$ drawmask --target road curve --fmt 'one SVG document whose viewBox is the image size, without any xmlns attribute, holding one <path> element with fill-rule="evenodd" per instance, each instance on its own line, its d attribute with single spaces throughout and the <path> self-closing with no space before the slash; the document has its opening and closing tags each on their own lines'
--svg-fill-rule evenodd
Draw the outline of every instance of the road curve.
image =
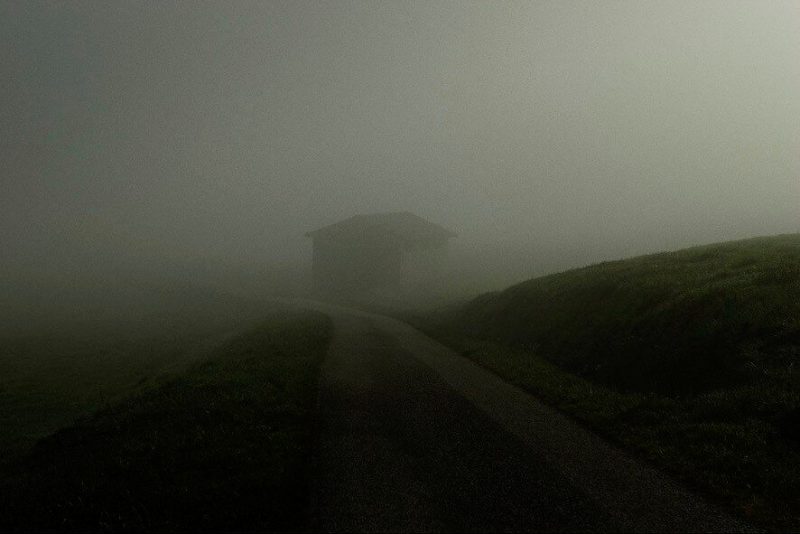
<svg viewBox="0 0 800 534">
<path fill-rule="evenodd" d="M 520 531 L 749 532 L 755 530 L 727 516 L 659 472 L 635 460 L 541 402 L 404 323 L 388 317 L 309 301 L 294 303 L 326 313 L 334 320 L 334 336 L 322 371 L 319 403 L 323 420 L 315 459 L 309 530 L 329 532 L 477 532 Z"/>
</svg>

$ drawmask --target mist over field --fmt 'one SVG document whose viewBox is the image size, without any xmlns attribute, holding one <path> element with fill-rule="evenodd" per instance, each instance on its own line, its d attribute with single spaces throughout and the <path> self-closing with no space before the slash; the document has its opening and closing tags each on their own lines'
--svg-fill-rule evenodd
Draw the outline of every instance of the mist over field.
<svg viewBox="0 0 800 534">
<path fill-rule="evenodd" d="M 247 279 L 246 289 L 269 291 L 272 272 L 308 270 L 311 246 L 303 233 L 358 213 L 409 210 L 458 233 L 449 253 L 460 293 L 472 293 L 547 272 L 607 259 L 709 242 L 799 230 L 800 112 L 800 6 L 795 2 L 725 2 L 586 2 L 446 3 L 296 2 L 187 4 L 4 2 L 0 8 L 1 121 L 0 232 L 4 302 L 28 301 L 66 286 L 104 286 L 132 277 L 173 278 L 210 285 Z"/>
</svg>

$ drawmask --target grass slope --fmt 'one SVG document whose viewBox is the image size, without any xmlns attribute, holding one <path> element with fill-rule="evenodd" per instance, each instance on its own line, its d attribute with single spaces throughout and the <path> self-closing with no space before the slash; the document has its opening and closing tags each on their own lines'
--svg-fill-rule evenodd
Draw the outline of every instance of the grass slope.
<svg viewBox="0 0 800 534">
<path fill-rule="evenodd" d="M 731 505 L 749 519 L 777 528 L 800 529 L 800 374 L 796 368 L 800 359 L 800 235 L 788 235 L 707 246 L 607 263 L 527 281 L 498 293 L 486 294 L 461 307 L 428 316 L 422 327 L 508 380 L 530 390 L 617 441 L 634 448 L 655 463 Z"/>
<path fill-rule="evenodd" d="M 197 290 L 161 290 L 145 293 L 134 300 L 135 292 L 125 293 L 116 303 L 116 309 L 102 308 L 90 314 L 69 302 L 58 316 L 30 322 L 25 329 L 8 328 L 5 315 L 11 312 L 7 302 L 0 302 L 0 442 L 0 464 L 26 451 L 39 439 L 145 387 L 164 374 L 177 372 L 204 358 L 224 340 L 254 325 L 266 315 L 275 310 L 275 306 Z M 61 295 L 52 298 L 59 303 Z"/>
<path fill-rule="evenodd" d="M 306 465 L 313 428 L 318 371 L 329 340 L 330 322 L 321 314 L 301 313 L 273 317 L 262 325 L 222 345 L 210 358 L 171 380 L 141 392 L 39 442 L 23 459 L 5 467 L 0 479 L 0 530 L 147 531 L 214 531 L 295 530 L 300 528 L 306 499 Z"/>
</svg>

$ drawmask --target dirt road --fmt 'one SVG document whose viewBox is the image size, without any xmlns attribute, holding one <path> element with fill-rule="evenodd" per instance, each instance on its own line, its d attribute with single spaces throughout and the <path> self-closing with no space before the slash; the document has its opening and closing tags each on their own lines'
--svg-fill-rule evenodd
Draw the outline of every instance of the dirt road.
<svg viewBox="0 0 800 534">
<path fill-rule="evenodd" d="M 304 303 L 329 314 L 335 322 L 335 334 L 323 371 L 320 400 L 323 418 L 315 469 L 310 528 L 328 532 L 375 531 L 745 531 L 752 530 L 709 505 L 660 473 L 632 459 L 551 408 L 405 324 L 390 318 L 321 304 Z"/>
</svg>

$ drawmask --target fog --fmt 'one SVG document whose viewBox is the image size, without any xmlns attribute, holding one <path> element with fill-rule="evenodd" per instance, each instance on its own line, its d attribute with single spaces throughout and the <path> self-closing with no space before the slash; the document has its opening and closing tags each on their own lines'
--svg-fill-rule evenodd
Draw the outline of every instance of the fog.
<svg viewBox="0 0 800 534">
<path fill-rule="evenodd" d="M 749 236 L 800 231 L 800 3 L 715 1 L 558 2 L 333 2 L 218 2 L 214 3 L 88 2 L 4 2 L 0 7 L 0 230 L 2 293 L 7 310 L 35 309 L 93 288 L 100 293 L 128 276 L 173 279 L 189 285 L 234 285 L 246 294 L 301 290 L 296 276 L 311 265 L 311 245 L 303 233 L 358 213 L 409 210 L 458 234 L 451 244 L 452 281 L 463 295 L 498 287 L 527 277 L 607 259 Z"/>
</svg>

